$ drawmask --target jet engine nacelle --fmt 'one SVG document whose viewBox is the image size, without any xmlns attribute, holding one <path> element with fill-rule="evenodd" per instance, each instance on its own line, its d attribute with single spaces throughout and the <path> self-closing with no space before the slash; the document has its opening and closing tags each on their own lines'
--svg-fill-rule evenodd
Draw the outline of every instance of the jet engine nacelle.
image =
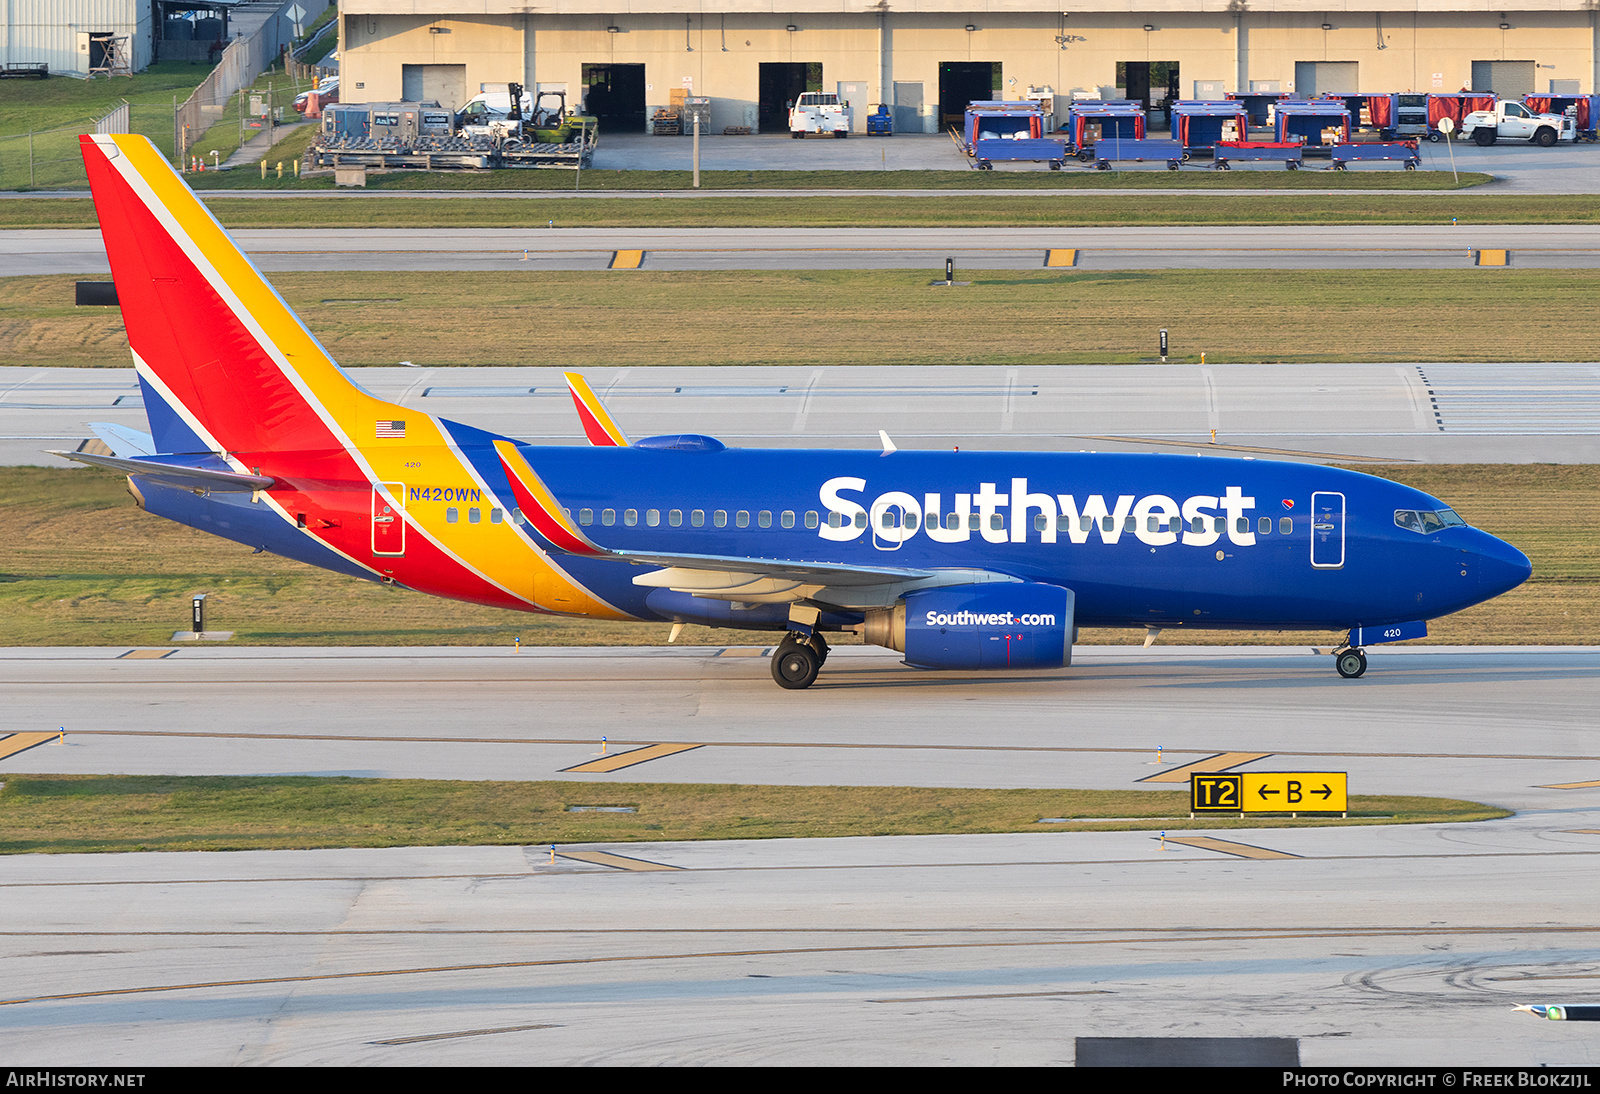
<svg viewBox="0 0 1600 1094">
<path fill-rule="evenodd" d="M 1002 582 L 989 584 L 940 587 L 909 593 L 889 609 L 868 612 L 863 631 L 865 641 L 904 653 L 907 664 L 932 669 L 1059 668 L 1070 664 L 1074 624 L 1075 597 L 1071 589 L 1040 583 Z"/>
</svg>

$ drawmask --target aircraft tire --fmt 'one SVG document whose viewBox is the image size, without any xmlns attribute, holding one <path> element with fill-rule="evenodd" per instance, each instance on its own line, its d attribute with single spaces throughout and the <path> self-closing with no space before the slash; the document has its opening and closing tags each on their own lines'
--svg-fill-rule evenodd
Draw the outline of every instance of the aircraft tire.
<svg viewBox="0 0 1600 1094">
<path fill-rule="evenodd" d="M 775 651 L 771 660 L 771 669 L 774 680 L 782 687 L 789 690 L 801 690 L 809 687 L 815 681 L 821 666 L 822 658 L 812 646 L 796 641 L 785 640 Z"/>
<path fill-rule="evenodd" d="M 1336 653 L 1336 670 L 1343 679 L 1355 679 L 1361 677 L 1367 669 L 1367 660 L 1363 651 L 1358 649 L 1350 649 Z"/>
</svg>

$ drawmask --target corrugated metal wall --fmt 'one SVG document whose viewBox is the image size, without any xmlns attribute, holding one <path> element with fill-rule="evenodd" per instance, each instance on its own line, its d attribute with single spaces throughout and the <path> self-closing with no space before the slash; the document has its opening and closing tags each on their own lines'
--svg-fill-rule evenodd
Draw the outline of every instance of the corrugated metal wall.
<svg viewBox="0 0 1600 1094">
<path fill-rule="evenodd" d="M 152 58 L 153 0 L 6 0 L 7 22 L 0 26 L 0 61 L 9 64 L 47 64 L 51 72 L 86 74 L 90 65 L 86 38 L 80 40 L 80 35 L 107 33 L 127 39 L 133 71 L 147 67 Z"/>
</svg>

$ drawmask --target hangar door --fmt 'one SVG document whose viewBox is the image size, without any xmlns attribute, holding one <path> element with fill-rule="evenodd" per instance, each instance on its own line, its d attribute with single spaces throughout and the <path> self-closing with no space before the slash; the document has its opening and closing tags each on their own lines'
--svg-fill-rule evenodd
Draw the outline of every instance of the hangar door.
<svg viewBox="0 0 1600 1094">
<path fill-rule="evenodd" d="M 999 99 L 1002 93 L 1002 64 L 998 62 L 940 62 L 939 110 L 942 129 L 962 128 L 965 112 L 969 102 Z"/>
<path fill-rule="evenodd" d="M 645 64 L 582 64 L 582 79 L 585 111 L 597 118 L 601 132 L 642 132 L 646 130 Z"/>
<path fill-rule="evenodd" d="M 402 64 L 402 99 L 411 102 L 437 100 L 442 107 L 453 112 L 459 109 L 466 101 L 465 87 L 466 77 L 464 64 Z"/>
<path fill-rule="evenodd" d="M 1499 98 L 1518 98 L 1535 92 L 1536 66 L 1535 61 L 1473 61 L 1471 65 L 1472 71 L 1472 91 L 1494 92 Z"/>
<path fill-rule="evenodd" d="M 1295 98 L 1306 99 L 1325 94 L 1356 94 L 1358 90 L 1358 62 L 1317 61 L 1317 62 L 1295 62 Z"/>
<path fill-rule="evenodd" d="M 791 104 L 805 91 L 822 91 L 823 66 L 821 62 L 759 63 L 758 96 L 758 128 L 761 133 L 788 132 L 788 115 Z"/>
</svg>

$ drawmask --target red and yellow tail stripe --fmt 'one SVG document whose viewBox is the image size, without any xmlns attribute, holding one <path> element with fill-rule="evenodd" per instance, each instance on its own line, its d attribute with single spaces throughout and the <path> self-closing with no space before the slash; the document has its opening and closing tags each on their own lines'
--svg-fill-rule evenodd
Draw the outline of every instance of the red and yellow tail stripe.
<svg viewBox="0 0 1600 1094">
<path fill-rule="evenodd" d="M 481 490 L 485 509 L 494 505 L 493 493 L 441 420 L 371 396 L 352 384 L 327 352 L 144 136 L 84 135 L 81 146 L 136 366 L 193 431 L 243 472 L 272 475 L 278 483 L 261 498 L 285 519 L 359 566 L 408 586 L 443 596 L 512 608 L 538 608 L 615 618 L 630 618 L 586 589 L 513 522 L 450 520 L 447 506 L 413 499 L 411 487 L 426 483 Z M 376 556 L 370 529 L 373 490 L 403 516 L 408 529 L 403 556 Z"/>
<path fill-rule="evenodd" d="M 582 375 L 575 373 L 564 373 L 587 438 L 591 445 L 602 447 L 609 446 L 628 446 L 631 442 Z"/>
</svg>

